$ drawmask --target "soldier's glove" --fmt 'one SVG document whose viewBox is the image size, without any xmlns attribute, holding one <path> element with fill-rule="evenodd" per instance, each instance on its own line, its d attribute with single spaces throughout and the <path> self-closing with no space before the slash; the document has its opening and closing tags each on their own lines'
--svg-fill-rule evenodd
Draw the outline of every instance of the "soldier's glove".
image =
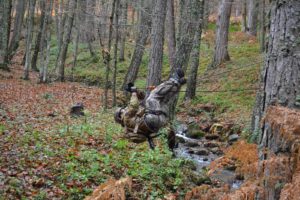
<svg viewBox="0 0 300 200">
<path fill-rule="evenodd" d="M 130 92 L 128 93 L 136 92 L 136 87 L 134 87 L 134 84 L 130 82 L 130 84 L 129 82 L 125 88 L 125 91 Z"/>
</svg>

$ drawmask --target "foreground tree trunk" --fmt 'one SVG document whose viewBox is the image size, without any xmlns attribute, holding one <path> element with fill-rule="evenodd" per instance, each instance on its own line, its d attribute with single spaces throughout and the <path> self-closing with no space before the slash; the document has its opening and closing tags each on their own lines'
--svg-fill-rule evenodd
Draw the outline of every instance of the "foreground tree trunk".
<svg viewBox="0 0 300 200">
<path fill-rule="evenodd" d="M 176 38 L 175 23 L 174 4 L 174 0 L 167 0 L 167 6 L 166 25 L 166 31 L 168 39 L 168 52 L 170 67 L 171 69 L 174 68 L 175 59 L 176 47 Z"/>
<path fill-rule="evenodd" d="M 58 76 L 60 81 L 63 82 L 65 78 L 64 73 L 65 67 L 64 67 L 67 54 L 68 46 L 70 42 L 71 37 L 71 33 L 73 25 L 74 19 L 74 13 L 76 8 L 77 2 L 77 0 L 70 0 L 68 16 L 67 15 L 66 23 L 64 29 L 63 44 L 62 42 L 61 50 L 59 53 L 58 60 L 58 64 L 57 69 L 58 67 L 59 72 Z"/>
<path fill-rule="evenodd" d="M 29 70 L 31 63 L 31 52 L 32 38 L 32 34 L 34 19 L 34 14 L 36 1 L 34 0 L 29 0 L 29 15 L 27 31 L 26 48 L 26 59 L 25 63 L 24 78 L 25 80 L 29 80 Z"/>
<path fill-rule="evenodd" d="M 258 0 L 251 0 L 249 1 L 248 12 L 248 17 L 247 32 L 249 35 L 256 36 L 257 34 L 257 30 L 258 14 Z"/>
<path fill-rule="evenodd" d="M 145 47 L 147 39 L 151 31 L 151 12 L 154 0 L 145 0 L 143 5 L 143 9 L 141 11 L 141 15 L 139 23 L 139 29 L 133 54 L 131 60 L 128 70 L 123 83 L 122 85 L 122 89 L 125 88 L 125 87 L 128 83 L 133 82 L 136 80 L 140 65 L 141 65 L 143 54 L 144 56 Z"/>
<path fill-rule="evenodd" d="M 163 56 L 164 34 L 164 28 L 166 13 L 166 0 L 157 0 L 156 2 L 152 19 L 151 43 L 151 48 L 149 57 L 150 57 L 148 66 L 147 87 L 152 86 L 157 86 L 161 81 L 161 76 L 162 64 Z"/>
<path fill-rule="evenodd" d="M 185 96 L 185 100 L 193 99 L 194 98 L 196 94 L 196 90 L 197 80 L 198 71 L 200 56 L 199 57 L 200 52 L 200 48 L 202 31 L 203 24 L 204 10 L 205 3 L 203 0 L 200 9 L 199 7 L 200 17 L 200 21 L 198 27 L 198 28 L 196 31 L 193 44 L 193 48 L 191 54 L 191 67 L 187 81 L 187 84 Z"/>
<path fill-rule="evenodd" d="M 277 104 L 291 108 L 300 109 L 300 62 L 299 45 L 295 45 L 300 37 L 300 1 L 296 0 L 291 0 L 282 2 L 281 0 L 272 1 L 271 8 L 271 23 L 267 55 L 264 68 L 261 79 L 261 87 L 256 100 L 252 122 L 252 129 L 255 134 L 259 134 L 259 138 L 258 142 L 263 146 L 266 146 L 268 136 L 266 132 L 267 128 L 263 122 L 263 125 L 260 129 L 260 122 L 268 107 L 273 104 Z"/>
<path fill-rule="evenodd" d="M 230 60 L 229 54 L 228 51 L 228 38 L 230 21 L 231 9 L 233 0 L 222 0 L 219 6 L 218 17 L 216 33 L 216 38 L 214 56 L 213 60 L 209 68 L 213 69 L 214 68 L 215 68 L 223 62 L 226 61 Z"/>
</svg>

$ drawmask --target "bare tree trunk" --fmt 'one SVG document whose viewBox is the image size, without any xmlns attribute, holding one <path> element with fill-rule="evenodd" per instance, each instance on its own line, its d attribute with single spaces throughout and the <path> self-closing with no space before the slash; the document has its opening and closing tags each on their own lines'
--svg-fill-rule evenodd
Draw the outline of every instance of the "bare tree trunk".
<svg viewBox="0 0 300 200">
<path fill-rule="evenodd" d="M 152 19 L 151 43 L 151 48 L 149 58 L 148 70 L 147 83 L 147 87 L 152 86 L 157 86 L 161 81 L 161 75 L 163 56 L 164 33 L 164 29 L 166 13 L 166 8 L 167 4 L 166 0 L 157 0 L 155 4 L 154 11 Z"/>
<path fill-rule="evenodd" d="M 206 30 L 208 26 L 210 13 L 211 8 L 210 7 L 210 1 L 208 0 L 204 0 L 204 13 L 202 27 L 203 30 Z"/>
<path fill-rule="evenodd" d="M 178 33 L 178 38 L 176 47 L 175 62 L 175 67 L 173 70 L 181 68 L 182 69 L 184 68 L 183 67 L 187 65 L 191 51 L 193 46 L 193 42 L 196 30 L 198 28 L 200 15 L 200 9 L 199 9 L 203 3 L 204 0 L 190 0 L 186 1 L 184 0 L 180 0 L 180 17 Z M 174 103 L 175 104 L 170 105 L 170 111 L 169 115 L 171 120 L 173 120 L 175 115 L 175 110 L 178 98 L 178 94 Z M 174 72 L 175 71 L 171 71 L 170 76 L 172 76 Z"/>
<path fill-rule="evenodd" d="M 106 63 L 105 81 L 104 101 L 104 109 L 106 110 L 108 107 L 108 98 L 109 80 L 110 63 L 111 57 L 110 59 L 110 55 L 112 39 L 113 24 L 115 12 L 116 4 L 118 0 L 113 0 L 111 14 L 109 20 L 109 29 L 108 44 L 108 48 L 106 53 L 108 54 L 107 59 L 104 59 L 104 60 Z M 105 57 L 104 55 L 102 56 Z M 102 52 L 104 53 L 104 51 Z M 101 41 L 100 42 L 101 44 Z"/>
<path fill-rule="evenodd" d="M 143 55 L 144 55 L 145 45 L 148 37 L 151 31 L 151 12 L 154 1 L 152 0 L 147 0 L 145 1 L 144 2 L 143 8 L 141 11 L 141 15 L 139 24 L 139 28 L 138 35 L 136 41 L 134 52 L 130 63 L 129 68 L 125 77 L 122 87 L 123 88 L 129 83 L 135 81 L 137 76 L 142 59 Z"/>
<path fill-rule="evenodd" d="M 51 0 L 47 3 L 48 2 L 43 2 L 46 4 L 42 7 L 45 9 L 44 14 L 41 30 L 41 35 L 39 47 L 40 48 L 39 51 L 41 52 L 40 57 L 40 82 L 42 83 L 46 83 L 47 81 L 47 67 L 49 62 L 50 46 L 51 33 L 50 28 L 51 15 L 52 11 L 53 4 L 53 0 Z"/>
<path fill-rule="evenodd" d="M 71 33 L 73 25 L 74 19 L 74 14 L 77 4 L 77 0 L 70 0 L 69 5 L 68 14 L 65 25 L 64 30 L 63 45 L 62 43 L 60 54 L 59 52 L 58 61 L 58 67 L 57 67 L 59 70 L 59 79 L 62 83 L 64 81 L 65 77 L 64 78 L 64 73 L 65 67 L 64 67 L 67 54 L 68 46 L 70 42 L 71 37 Z"/>
<path fill-rule="evenodd" d="M 120 4 L 120 0 L 116 0 L 116 5 L 115 10 L 116 8 L 115 15 L 116 19 L 115 20 L 115 35 L 114 52 L 114 58 L 113 75 L 113 83 L 112 87 L 113 99 L 113 106 L 116 106 L 116 87 L 117 69 L 118 51 L 119 33 L 119 22 Z"/>
<path fill-rule="evenodd" d="M 196 31 L 193 44 L 193 48 L 191 54 L 191 67 L 188 79 L 187 80 L 187 84 L 185 96 L 185 100 L 193 99 L 195 97 L 196 93 L 197 77 L 199 64 L 200 56 L 200 48 L 202 31 L 203 19 L 204 13 L 204 9 L 205 3 L 203 0 L 200 9 L 199 7 L 200 17 L 200 21 L 198 27 L 198 28 Z"/>
<path fill-rule="evenodd" d="M 168 40 L 168 53 L 169 57 L 170 69 L 173 69 L 174 67 L 175 58 L 176 48 L 176 38 L 175 23 L 174 4 L 174 0 L 167 0 L 167 6 L 166 25 L 166 29 Z"/>
<path fill-rule="evenodd" d="M 76 67 L 77 60 L 78 50 L 78 46 L 80 35 L 80 33 L 78 28 L 77 26 L 76 33 L 75 42 L 75 46 L 73 54 L 72 71 L 71 69 L 72 73 L 71 71 L 72 77 L 71 76 L 72 80 L 73 82 L 74 80 L 74 71 Z"/>
<path fill-rule="evenodd" d="M 222 0 L 220 3 L 219 8 L 217 25 L 216 34 L 215 51 L 213 60 L 209 68 L 211 69 L 215 68 L 223 62 L 226 61 L 230 60 L 229 54 L 228 51 L 228 41 L 229 29 L 230 21 L 231 9 L 233 0 Z"/>
<path fill-rule="evenodd" d="M 24 16 L 25 10 L 25 6 L 26 2 L 24 1 L 18 1 L 16 7 L 16 17 L 15 17 L 13 33 L 9 47 L 9 60 L 11 60 L 12 59 L 14 55 L 16 50 L 18 49 L 19 45 L 19 43 L 21 32 Z"/>
<path fill-rule="evenodd" d="M 27 30 L 26 48 L 26 57 L 24 73 L 24 78 L 25 80 L 29 80 L 29 69 L 31 62 L 31 51 L 32 39 L 32 35 L 34 19 L 35 6 L 36 2 L 35 0 L 29 0 L 29 16 Z"/>
<path fill-rule="evenodd" d="M 121 7 L 121 15 L 122 20 L 121 24 L 120 24 L 122 28 L 121 35 L 120 40 L 121 38 L 120 46 L 120 50 L 119 61 L 124 61 L 125 59 L 125 46 L 127 31 L 127 27 L 128 9 L 128 4 L 127 0 L 122 0 Z"/>
<path fill-rule="evenodd" d="M 261 0 L 261 11 L 260 18 L 261 16 L 260 25 L 260 33 L 261 31 L 260 38 L 260 51 L 263 52 L 265 51 L 265 41 L 266 23 L 265 16 L 266 18 L 265 7 L 265 0 Z"/>
<path fill-rule="evenodd" d="M 265 131 L 266 127 L 264 125 L 260 130 L 260 122 L 269 105 L 277 104 L 291 108 L 300 109 L 300 45 L 295 45 L 300 37 L 300 31 L 294 31 L 296 30 L 300 30 L 300 1 L 294 0 L 283 2 L 277 0 L 272 2 L 271 11 L 271 23 L 269 39 L 267 51 L 267 56 L 261 78 L 261 87 L 258 93 L 252 121 L 252 131 L 261 133 L 258 142 L 265 146 L 267 137 Z"/>
<path fill-rule="evenodd" d="M 200 13 L 199 10 L 200 5 L 201 5 L 203 0 L 187 0 L 189 1 L 180 0 L 180 9 L 182 10 L 180 14 L 180 19 L 178 27 L 178 37 L 176 46 L 175 63 L 175 69 L 179 68 L 183 68 L 187 65 L 191 51 L 192 49 L 195 32 L 198 26 Z M 171 71 L 171 75 L 174 71 Z"/>
<path fill-rule="evenodd" d="M 46 2 L 45 0 L 41 0 L 40 3 L 41 9 L 40 26 L 39 26 L 37 35 L 35 41 L 35 45 L 33 54 L 31 62 L 31 66 L 32 70 L 37 71 L 38 71 L 37 64 L 38 55 L 42 45 L 41 43 L 42 31 L 44 29 L 45 23 L 44 25 L 45 20 L 46 6 Z"/>
<path fill-rule="evenodd" d="M 242 31 L 245 32 L 247 31 L 247 0 L 241 0 L 242 2 Z"/>
<path fill-rule="evenodd" d="M 86 17 L 86 23 L 88 28 L 86 32 L 86 38 L 88 43 L 88 47 L 91 55 L 91 57 L 96 57 L 96 54 L 92 44 L 95 39 L 95 36 L 93 30 L 95 29 L 95 25 L 94 16 L 91 15 L 95 15 L 96 1 L 94 0 L 90 0 L 86 1 L 86 12 L 91 14 Z"/>
<path fill-rule="evenodd" d="M 10 36 L 11 18 L 12 0 L 7 0 L 2 4 L 3 8 L 2 19 L 4 20 L 0 23 L 3 23 L 2 30 L 2 37 L 2 45 L 0 57 L 0 69 L 2 69 L 8 71 L 10 70 L 8 66 L 9 60 L 9 42 Z"/>
<path fill-rule="evenodd" d="M 258 0 L 249 0 L 248 19 L 248 26 L 247 24 L 248 29 L 247 33 L 250 35 L 255 36 L 257 35 L 257 29 L 258 13 Z"/>
</svg>

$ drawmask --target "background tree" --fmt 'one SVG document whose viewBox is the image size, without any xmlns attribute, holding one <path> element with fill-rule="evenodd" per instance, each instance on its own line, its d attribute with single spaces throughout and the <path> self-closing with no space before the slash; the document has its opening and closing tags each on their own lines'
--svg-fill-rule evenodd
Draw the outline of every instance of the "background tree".
<svg viewBox="0 0 300 200">
<path fill-rule="evenodd" d="M 222 0 L 219 5 L 218 17 L 217 24 L 216 35 L 215 44 L 215 48 L 213 60 L 210 66 L 210 68 L 215 68 L 223 62 L 226 61 L 230 60 L 230 57 L 228 51 L 228 38 L 230 21 L 231 11 L 232 4 L 233 0 Z"/>
<path fill-rule="evenodd" d="M 204 0 L 199 8 L 200 16 L 199 24 L 194 37 L 193 48 L 191 54 L 191 63 L 189 75 L 187 80 L 187 84 L 185 96 L 185 100 L 193 99 L 194 98 L 196 94 L 196 90 L 197 80 L 198 71 L 200 56 L 200 48 L 202 31 L 203 23 L 205 0 Z"/>
<path fill-rule="evenodd" d="M 76 7 L 77 3 L 77 0 L 70 0 L 69 3 L 68 9 L 68 13 L 64 15 L 66 15 L 66 22 L 64 27 L 63 42 L 61 46 L 61 49 L 58 56 L 58 63 L 57 67 L 59 71 L 58 78 L 59 76 L 59 80 L 63 82 L 65 78 L 64 74 L 65 70 L 65 63 L 67 52 L 71 37 L 71 33 L 73 25 L 75 12 Z"/>
<path fill-rule="evenodd" d="M 34 21 L 34 17 L 35 7 L 36 1 L 34 0 L 29 0 L 29 15 L 27 29 L 26 46 L 26 58 L 24 70 L 24 78 L 25 80 L 29 80 L 29 70 L 31 63 L 31 50 L 33 29 Z"/>
<path fill-rule="evenodd" d="M 171 69 L 174 68 L 175 57 L 176 47 L 176 39 L 175 20 L 174 0 L 167 0 L 167 5 L 166 24 L 166 30 L 168 41 L 168 52 L 170 67 Z"/>
<path fill-rule="evenodd" d="M 258 7 L 259 3 L 258 0 L 249 0 L 248 7 L 248 15 L 247 28 L 247 32 L 249 35 L 256 36 L 257 34 L 258 15 Z"/>
<path fill-rule="evenodd" d="M 129 67 L 129 68 L 124 79 L 122 86 L 122 88 L 125 88 L 126 84 L 132 82 L 136 80 L 140 65 L 141 65 L 142 58 L 144 54 L 145 48 L 146 43 L 148 38 L 151 31 L 151 16 L 152 8 L 154 4 L 154 0 L 148 0 L 144 1 L 141 2 L 143 2 L 141 10 L 141 16 L 139 19 L 139 24 L 137 37 L 135 41 L 135 45 L 134 50 Z"/>
<path fill-rule="evenodd" d="M 2 22 L 1 31 L 1 40 L 0 64 L 0 68 L 5 70 L 9 71 L 8 63 L 9 61 L 9 43 L 10 37 L 11 19 L 12 0 L 3 1 L 1 6 L 3 11 L 1 14 L 1 20 L 2 18 L 1 24 Z"/>
<path fill-rule="evenodd" d="M 9 50 L 9 60 L 11 60 L 19 46 L 19 44 L 23 22 L 26 6 L 26 1 L 17 1 L 16 4 L 16 15 L 15 17 L 13 31 L 12 36 L 10 41 Z"/>
<path fill-rule="evenodd" d="M 161 83 L 161 76 L 162 64 L 163 56 L 164 34 L 165 21 L 166 13 L 166 8 L 167 4 L 165 0 L 156 0 L 152 17 L 152 21 L 151 42 L 151 48 L 149 58 L 148 70 L 147 81 L 147 87 L 150 86 L 155 86 Z"/>
<path fill-rule="evenodd" d="M 125 47 L 127 32 L 127 27 L 128 9 L 128 0 L 122 0 L 121 3 L 121 11 L 120 9 L 121 17 L 120 26 L 121 30 L 120 35 L 120 48 L 119 61 L 124 61 L 125 59 Z"/>
</svg>

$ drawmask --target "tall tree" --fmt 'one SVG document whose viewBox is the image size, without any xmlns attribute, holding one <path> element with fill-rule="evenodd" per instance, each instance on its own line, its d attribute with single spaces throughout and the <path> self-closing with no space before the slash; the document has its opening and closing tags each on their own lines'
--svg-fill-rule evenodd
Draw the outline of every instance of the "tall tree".
<svg viewBox="0 0 300 200">
<path fill-rule="evenodd" d="M 187 80 L 187 84 L 185 96 L 185 100 L 193 99 L 195 97 L 196 93 L 197 77 L 199 64 L 200 56 L 199 57 L 200 52 L 200 48 L 202 31 L 203 24 L 205 0 L 204 0 L 199 8 L 200 16 L 199 24 L 194 37 L 193 48 L 191 54 L 191 63 L 189 75 Z"/>
<path fill-rule="evenodd" d="M 215 68 L 223 62 L 226 61 L 230 60 L 229 54 L 228 51 L 228 38 L 230 21 L 231 9 L 233 0 L 221 0 L 219 7 L 217 24 L 216 35 L 215 48 L 213 60 L 209 68 Z"/>
<path fill-rule="evenodd" d="M 15 16 L 13 32 L 10 43 L 9 48 L 9 60 L 11 60 L 16 51 L 19 46 L 19 44 L 21 33 L 22 26 L 25 12 L 26 5 L 26 1 L 17 1 L 16 8 L 16 16 Z"/>
<path fill-rule="evenodd" d="M 121 28 L 120 43 L 120 50 L 119 59 L 120 61 L 124 61 L 125 59 L 125 45 L 127 33 L 127 27 L 128 9 L 128 4 L 127 0 L 122 0 L 121 3 L 121 23 L 120 23 L 122 30 Z"/>
<path fill-rule="evenodd" d="M 64 74 L 65 70 L 65 63 L 68 47 L 70 42 L 72 29 L 74 20 L 74 16 L 77 3 L 77 0 L 70 0 L 68 10 L 67 17 L 64 29 L 63 42 L 58 57 L 58 65 L 57 67 L 59 71 L 58 77 L 59 75 L 59 80 L 63 82 L 65 78 Z"/>
<path fill-rule="evenodd" d="M 115 10 L 116 8 L 115 15 L 115 35 L 114 52 L 114 58 L 113 75 L 113 83 L 112 87 L 113 99 L 113 106 L 116 106 L 116 87 L 117 69 L 118 51 L 119 33 L 119 23 L 120 5 L 120 0 L 116 0 L 116 5 Z"/>
<path fill-rule="evenodd" d="M 241 0 L 242 6 L 242 21 L 241 23 L 242 27 L 242 31 L 245 32 L 247 31 L 247 0 Z"/>
<path fill-rule="evenodd" d="M 94 0 L 88 0 L 86 1 L 85 10 L 86 8 L 85 12 L 90 14 L 88 16 L 87 14 L 87 17 L 85 13 L 82 14 L 86 16 L 86 17 L 85 18 L 85 24 L 87 25 L 82 27 L 87 28 L 86 32 L 85 30 L 85 35 L 88 45 L 89 50 L 92 57 L 96 57 L 96 54 L 94 48 L 92 44 L 95 39 L 95 32 L 94 34 L 95 26 L 95 18 L 94 18 L 96 7 L 96 1 Z"/>
<path fill-rule="evenodd" d="M 265 3 L 266 3 L 265 0 L 261 0 L 260 9 L 260 48 L 261 52 L 264 52 L 265 50 L 265 42 L 266 26 L 266 20 Z"/>
<path fill-rule="evenodd" d="M 29 16 L 27 26 L 27 30 L 26 47 L 26 56 L 24 72 L 24 78 L 25 80 L 29 80 L 29 70 L 31 63 L 31 52 L 32 38 L 33 32 L 34 18 L 35 8 L 36 0 L 29 0 Z"/>
<path fill-rule="evenodd" d="M 136 80 L 140 65 L 141 65 L 143 54 L 144 56 L 145 46 L 148 38 L 151 31 L 151 12 L 154 2 L 154 0 L 144 0 L 142 5 L 140 21 L 139 20 L 139 25 L 138 29 L 139 29 L 136 41 L 135 42 L 135 46 L 134 50 L 129 67 L 129 68 L 125 77 L 122 86 L 123 89 L 127 83 L 133 82 Z"/>
<path fill-rule="evenodd" d="M 256 36 L 257 34 L 258 15 L 258 4 L 259 4 L 258 0 L 249 0 L 248 9 L 248 17 L 247 32 L 249 35 Z"/>
<path fill-rule="evenodd" d="M 39 47 L 39 51 L 41 52 L 40 57 L 40 82 L 42 83 L 46 83 L 47 81 L 47 71 L 49 60 L 50 49 L 50 45 L 51 33 L 49 25 L 50 27 L 51 16 L 53 4 L 53 0 L 49 0 L 51 1 L 45 2 L 45 8 L 44 6 L 45 11 L 45 15 L 43 18 L 43 20 L 41 30 L 41 35 Z"/>
<path fill-rule="evenodd" d="M 264 121 L 262 126 L 260 126 L 260 122 L 269 105 L 277 104 L 291 108 L 300 109 L 300 99 L 300 46 L 295 44 L 299 43 L 300 33 L 300 1 L 296 0 L 283 1 L 279 0 L 274 0 L 271 5 L 271 21 L 267 52 L 267 55 L 261 77 L 261 86 L 256 99 L 256 104 L 254 108 L 254 112 L 252 122 L 252 128 L 254 132 L 260 133 L 259 142 L 265 146 L 268 138 L 268 127 L 265 126 Z"/>
<path fill-rule="evenodd" d="M 188 62 L 193 45 L 193 42 L 196 30 L 198 28 L 200 15 L 200 8 L 204 0 L 190 0 L 186 1 L 184 0 L 180 0 L 180 15 L 178 29 L 176 49 L 175 58 L 175 64 L 173 69 L 170 74 L 171 77 L 174 72 L 174 70 L 179 68 L 184 69 L 184 66 L 186 66 Z M 169 115 L 172 121 L 172 118 L 173 120 L 175 114 L 175 110 L 178 98 L 178 94 L 176 100 L 175 99 L 174 104 L 170 105 L 170 111 Z"/>
<path fill-rule="evenodd" d="M 7 0 L 3 2 L 2 1 L 3 12 L 1 17 L 3 21 L 1 21 L 2 25 L 1 28 L 2 38 L 0 38 L 2 40 L 1 44 L 0 61 L 0 68 L 5 70 L 9 71 L 8 63 L 9 61 L 9 47 L 10 33 L 11 21 L 11 17 L 12 1 L 11 0 Z"/>
<path fill-rule="evenodd" d="M 37 71 L 38 71 L 37 64 L 38 55 L 40 50 L 41 42 L 42 33 L 43 29 L 46 25 L 47 24 L 43 24 L 48 20 L 46 18 L 45 20 L 46 6 L 46 0 L 41 0 L 40 3 L 41 12 L 40 19 L 40 23 L 37 31 L 38 31 L 37 35 L 35 39 L 35 45 L 33 54 L 31 62 L 31 66 L 32 70 Z"/>
<path fill-rule="evenodd" d="M 180 15 L 178 27 L 177 40 L 175 57 L 175 61 L 174 68 L 171 72 L 171 75 L 174 71 L 174 69 L 179 68 L 184 68 L 187 64 L 192 49 L 194 36 L 197 28 L 198 28 L 199 18 L 200 15 L 199 8 L 203 0 L 180 0 Z"/>
<path fill-rule="evenodd" d="M 175 17 L 174 4 L 174 0 L 167 0 L 167 7 L 166 26 L 166 30 L 168 41 L 168 52 L 170 67 L 171 69 L 174 68 L 175 57 L 176 49 L 176 40 L 175 21 Z"/>
<path fill-rule="evenodd" d="M 164 33 L 164 29 L 166 13 L 166 0 L 156 0 L 156 1 L 152 18 L 151 44 L 151 48 L 150 52 L 148 68 L 147 84 L 147 88 L 149 86 L 155 86 L 161 83 L 161 75 L 162 65 L 163 55 Z"/>
</svg>

